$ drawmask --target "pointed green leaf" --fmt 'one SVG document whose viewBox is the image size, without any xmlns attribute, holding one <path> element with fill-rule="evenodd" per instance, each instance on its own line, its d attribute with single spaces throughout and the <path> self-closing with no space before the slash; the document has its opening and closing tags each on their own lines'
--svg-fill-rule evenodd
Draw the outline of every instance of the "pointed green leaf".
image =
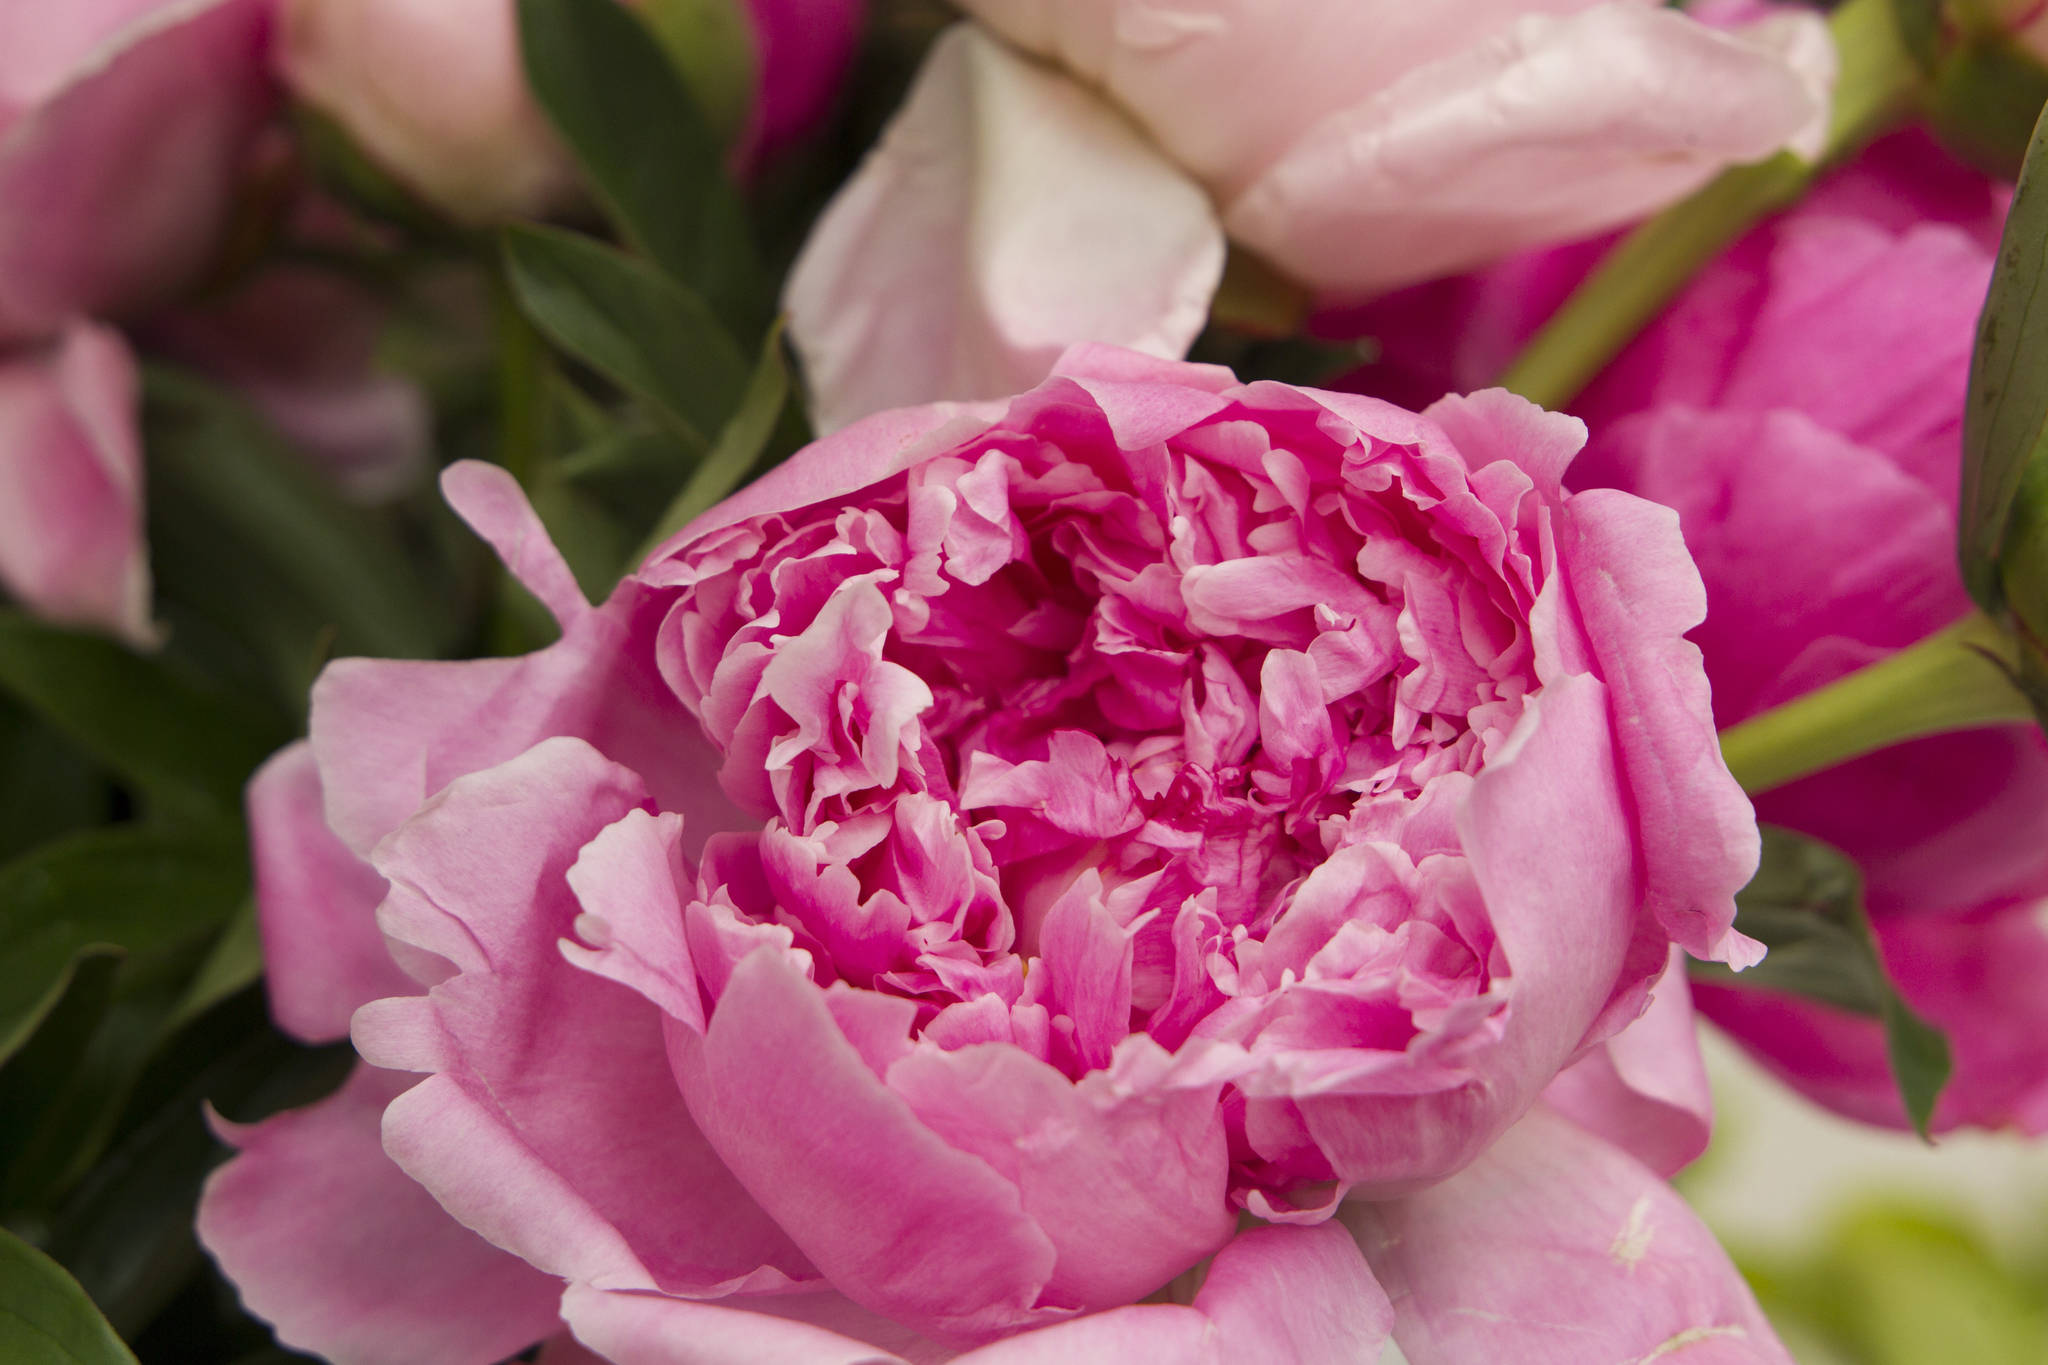
<svg viewBox="0 0 2048 1365">
<path fill-rule="evenodd" d="M 1694 978 L 1720 985 L 1784 991 L 1883 1021 L 1893 1071 L 1906 1109 L 1922 1137 L 1952 1068 L 1948 1040 L 1904 1003 L 1884 966 L 1863 907 L 1861 873 L 1851 858 L 1827 844 L 1779 827 L 1763 826 L 1763 857 L 1758 873 L 1737 897 L 1736 929 L 1767 945 L 1764 962 L 1739 974 L 1717 964 L 1692 963 Z"/>
<path fill-rule="evenodd" d="M 720 434 L 715 445 L 656 524 L 641 552 L 641 560 L 661 543 L 734 490 L 760 458 L 784 416 L 791 392 L 790 376 L 781 343 L 782 328 L 779 322 L 770 332 L 738 408 Z"/>
<path fill-rule="evenodd" d="M 768 317 L 763 278 L 738 194 L 724 171 L 725 148 L 649 25 L 615 0 L 518 0 L 521 40 L 530 85 L 622 234 L 676 280 L 696 289 L 740 336 L 756 336 Z"/>
<path fill-rule="evenodd" d="M 1995 616 L 2005 601 L 1998 570 L 2016 496 L 2028 467 L 2048 458 L 2048 298 L 2039 297 L 2044 275 L 2048 275 L 2048 175 L 2043 148 L 2048 142 L 2048 115 L 2036 124 L 2006 223 L 1973 354 L 1964 429 L 1964 459 L 1958 523 L 1958 551 L 1965 582 L 1976 601 Z"/>
<path fill-rule="evenodd" d="M 15 1365 L 136 1365 L 136 1358 L 101 1315 L 75 1279 L 63 1267 L 10 1232 L 0 1229 L 0 1359 Z"/>
<path fill-rule="evenodd" d="M 697 449 L 707 448 L 739 401 L 748 370 L 740 349 L 698 296 L 650 266 L 589 237 L 552 228 L 518 226 L 503 234 L 506 265 L 518 302 L 537 327 L 562 348 L 644 401 Z"/>
<path fill-rule="evenodd" d="M 81 957 L 105 953 L 143 955 L 219 931 L 247 891 L 246 856 L 240 840 L 228 831 L 116 826 L 76 835 L 37 850 L 0 867 L 0 1061 L 16 1053 L 60 1000 Z"/>
<path fill-rule="evenodd" d="M 0 610 L 0 685 L 112 771 L 167 808 L 181 814 L 237 811 L 246 775 L 286 737 L 172 673 L 161 660 L 141 656 L 109 640 L 48 625 L 16 611 Z"/>
</svg>

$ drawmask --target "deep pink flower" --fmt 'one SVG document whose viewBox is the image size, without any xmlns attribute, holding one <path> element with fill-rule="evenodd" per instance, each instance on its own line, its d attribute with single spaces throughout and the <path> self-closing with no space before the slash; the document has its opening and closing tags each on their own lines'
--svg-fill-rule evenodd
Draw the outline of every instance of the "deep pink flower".
<svg viewBox="0 0 2048 1365">
<path fill-rule="evenodd" d="M 235 1135 L 245 1151 L 210 1183 L 200 1232 L 250 1304 L 291 1342 L 341 1359 L 487 1361 L 563 1328 L 611 1361 L 1304 1361 L 1373 1360 L 1390 1330 L 1416 1365 L 1502 1359 L 1640 1358 L 1710 1335 L 1743 1360 L 1785 1360 L 1724 1258 L 1649 1169 L 1536 1104 L 1563 1067 L 1603 1064 L 1559 1103 L 1616 1130 L 1643 1041 L 1690 1055 L 1682 993 L 1637 1020 L 1673 944 L 1743 963 L 1754 951 L 1728 924 L 1757 849 L 1749 808 L 1720 763 L 1690 628 L 1704 604 L 1669 513 L 1620 492 L 1564 493 L 1582 427 L 1494 391 L 1425 412 L 1087 348 L 1010 404 L 895 411 L 846 428 L 699 520 L 592 609 L 504 473 L 459 465 L 447 491 L 563 625 L 561 641 L 532 657 L 460 663 L 339 662 L 317 685 L 311 745 L 286 751 L 251 787 L 261 906 L 278 1019 L 308 1038 L 336 1037 L 348 1008 L 366 1067 L 333 1099 Z M 1661 1162 L 1694 1131 L 1688 1095 L 1652 1085 L 1629 1114 L 1677 1113 L 1625 1136 Z M 1568 1294 L 1583 1328 L 1565 1343 L 1544 1332 L 1543 1286 Z M 1356 1242 L 1326 1222 L 1348 1195 L 1347 1220 L 1381 1230 Z"/>
<path fill-rule="evenodd" d="M 1593 432 L 1574 482 L 1614 484 L 1675 507 L 1708 589 L 1709 618 L 1693 636 L 1705 653 L 1718 721 L 1727 726 L 1947 627 L 1969 610 L 1952 549 L 1964 396 L 1972 339 L 2010 193 L 1911 131 L 1882 141 L 1792 212 L 1755 231 L 1707 270 L 1574 404 Z M 1896 747 L 1760 797 L 1759 817 L 1828 839 L 1858 859 L 1884 959 L 1910 1002 L 1950 1032 L 1958 1066 L 1934 1122 L 2048 1130 L 2048 1018 L 2038 986 L 2048 946 L 2032 909 L 2048 887 L 2048 741 L 2028 726 L 1947 735 Z M 1415 291 L 1349 321 L 1383 336 L 1390 363 L 1354 375 L 1360 385 L 1413 400 L 1495 373 L 1600 254 L 1595 244 L 1513 261 L 1486 275 Z M 1748 989 L 1702 988 L 1701 1008 L 1794 1084 L 1839 1112 L 1874 1122 L 1904 1124 L 1878 1023 L 1800 999 Z"/>
<path fill-rule="evenodd" d="M 189 285 L 217 248 L 244 155 L 276 98 L 264 64 L 271 0 L 63 0 L 59 3 L 16 3 L 0 8 L 0 345 L 50 335 L 75 316 L 127 317 Z"/>
</svg>

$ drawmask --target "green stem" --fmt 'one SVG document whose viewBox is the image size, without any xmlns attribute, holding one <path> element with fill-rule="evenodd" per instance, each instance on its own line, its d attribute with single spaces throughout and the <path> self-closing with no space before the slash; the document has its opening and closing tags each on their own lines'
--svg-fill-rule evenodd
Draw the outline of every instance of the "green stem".
<svg viewBox="0 0 2048 1365">
<path fill-rule="evenodd" d="M 1848 0 L 1834 11 L 1829 23 L 1841 63 L 1825 145 L 1818 161 L 1810 162 L 1787 150 L 1757 164 L 1730 168 L 1700 190 L 1634 229 L 1594 270 L 1502 375 L 1502 385 L 1550 409 L 1565 408 L 1709 260 L 1763 217 L 1797 201 L 1823 167 L 1857 151 L 1904 116 L 1923 75 L 1898 33 L 1892 0 Z"/>
<path fill-rule="evenodd" d="M 502 274 L 493 280 L 496 345 L 497 431 L 498 461 L 531 493 L 544 453 L 543 429 L 546 418 L 547 354 L 543 343 L 519 306 Z"/>
<path fill-rule="evenodd" d="M 2013 638 L 1983 615 L 1974 614 L 1955 625 L 1827 685 L 1723 731 L 1719 741 L 1729 769 L 1747 791 L 1757 793 L 1905 740 L 1952 731 L 2034 721 L 2034 711 L 2013 680 L 2018 665 Z"/>
</svg>

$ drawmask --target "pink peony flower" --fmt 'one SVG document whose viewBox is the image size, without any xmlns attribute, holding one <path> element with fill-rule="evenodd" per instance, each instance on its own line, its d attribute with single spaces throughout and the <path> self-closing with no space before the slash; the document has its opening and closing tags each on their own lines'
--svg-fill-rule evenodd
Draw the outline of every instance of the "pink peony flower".
<svg viewBox="0 0 2048 1365">
<path fill-rule="evenodd" d="M 149 568 L 142 544 L 142 457 L 136 429 L 139 394 L 134 359 L 117 332 L 95 325 L 75 322 L 54 342 L 0 352 L 0 585 L 33 612 L 57 621 L 104 630 L 139 646 L 152 644 Z"/>
<path fill-rule="evenodd" d="M 979 21 L 942 37 L 884 139 L 820 221 L 790 280 L 786 302 L 821 422 L 829 428 L 878 409 L 936 398 L 993 398 L 1036 382 L 1068 343 L 1103 340 L 1177 358 L 1205 324 L 1229 239 L 1320 294 L 1349 300 L 1476 267 L 1513 251 L 1605 230 L 1682 196 L 1723 167 L 1792 147 L 1812 153 L 1825 126 L 1835 52 L 1817 15 L 1782 14 L 1727 32 L 1648 0 L 1199 0 L 1171 5 L 972 0 L 964 6 Z"/>
<path fill-rule="evenodd" d="M 1713 679 L 1716 716 L 1724 726 L 1786 701 L 1950 625 L 1971 610 L 1954 561 L 1954 530 L 1967 369 L 2007 195 L 1913 135 L 1878 147 L 1801 209 L 1754 233 L 1700 279 L 1577 405 L 1595 433 L 1578 478 L 1623 487 L 1676 508 L 1708 588 L 1710 615 L 1695 635 Z M 1957 1065 L 1934 1122 L 2048 1131 L 2048 1012 L 2038 987 L 2048 948 L 2035 908 L 2048 889 L 2048 743 L 2033 726 L 2017 725 L 1912 741 L 1760 796 L 1759 817 L 1815 835 L 1851 853 L 1862 868 L 1879 947 L 1908 1001 L 1949 1032 Z M 1905 1123 L 1877 1023 L 1810 1002 L 1746 989 L 1700 988 L 1701 1008 L 1788 1080 L 1833 1109 L 1870 1122 Z"/>
<path fill-rule="evenodd" d="M 1704 652 L 1720 724 L 1734 724 L 1947 626 L 1969 611 L 1952 550 L 1964 396 L 1974 328 L 2011 193 L 1943 152 L 1923 132 L 1884 139 L 1790 213 L 1753 232 L 1708 270 L 1575 404 L 1594 434 L 1573 480 L 1618 485 L 1676 508 L 1708 589 L 1709 619 L 1693 636 Z M 1957 1065 L 1934 1122 L 2048 1131 L 2048 1027 L 2034 982 L 2048 965 L 2048 943 L 2030 908 L 2048 893 L 2048 843 L 2014 835 L 2048 810 L 2048 741 L 2026 726 L 1917 740 L 1759 797 L 1760 817 L 1826 838 L 1858 859 L 1885 962 L 1910 1002 L 1949 1032 Z M 1517 259 L 1483 275 L 1422 287 L 1330 324 L 1377 334 L 1387 359 L 1346 382 L 1409 402 L 1494 375 L 1598 258 L 1602 242 Z M 1856 1119 L 1904 1125 L 1878 1024 L 1818 1004 L 1757 990 L 1702 987 L 1702 1009 L 1808 1095 Z"/>
<path fill-rule="evenodd" d="M 370 156 L 441 210 L 463 222 L 484 223 L 560 209 L 577 191 L 574 167 L 526 87 L 513 0 L 282 0 L 284 16 L 281 71 L 295 95 L 340 123 Z M 749 0 L 742 8 L 755 47 L 756 83 L 738 153 L 748 166 L 797 139 L 825 112 L 852 55 L 864 10 L 861 0 Z"/>
<path fill-rule="evenodd" d="M 208 1185 L 199 1232 L 251 1307 L 290 1343 L 341 1360 L 485 1362 L 563 1332 L 611 1361 L 1372 1361 L 1391 1331 L 1412 1363 L 1648 1358 L 1712 1337 L 1729 1360 L 1786 1361 L 1727 1260 L 1649 1168 L 1537 1104 L 1562 1068 L 1599 1063 L 1562 1102 L 1662 1160 L 1692 1132 L 1685 1094 L 1629 1086 L 1676 1036 L 1667 1078 L 1694 1064 L 1682 993 L 1647 997 L 1672 945 L 1744 963 L 1755 951 L 1729 924 L 1758 847 L 1748 806 L 1720 763 L 1690 629 L 1704 604 L 1669 513 L 1625 494 L 1561 489 L 1583 428 L 1498 391 L 1445 401 L 1426 413 L 1088 347 L 1010 404 L 889 412 L 829 437 L 692 525 L 593 609 L 502 471 L 458 465 L 447 492 L 563 624 L 560 642 L 531 657 L 456 663 L 338 662 L 316 687 L 311 741 L 274 759 L 249 792 L 275 1014 L 304 1038 L 352 1035 L 367 1062 L 334 1098 L 231 1135 L 244 1149 Z"/>
<path fill-rule="evenodd" d="M 205 267 L 218 245 L 244 155 L 275 98 L 264 65 L 270 0 L 62 0 L 58 3 L 13 3 L 0 10 L 0 345 L 51 336 L 78 314 L 121 318 L 165 300 Z"/>
</svg>

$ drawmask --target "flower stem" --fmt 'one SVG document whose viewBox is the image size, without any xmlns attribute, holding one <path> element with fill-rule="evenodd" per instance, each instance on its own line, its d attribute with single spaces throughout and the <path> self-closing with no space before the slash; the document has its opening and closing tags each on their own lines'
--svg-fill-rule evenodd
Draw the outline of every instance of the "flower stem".
<svg viewBox="0 0 2048 1365">
<path fill-rule="evenodd" d="M 2014 639 L 1984 615 L 1974 614 L 1949 628 L 1818 689 L 1722 731 L 1721 748 L 1728 767 L 1747 792 L 1760 793 L 1831 766 L 1910 739 L 1952 731 L 2035 721 L 2034 710 L 2013 679 L 2018 665 Z"/>
<path fill-rule="evenodd" d="M 1547 408 L 1565 408 L 1713 256 L 1762 218 L 1797 201 L 1822 168 L 1854 153 L 1902 118 L 1924 76 L 1899 35 L 1892 0 L 1846 0 L 1828 21 L 1841 63 L 1825 145 L 1817 162 L 1785 150 L 1762 162 L 1731 168 L 1688 197 L 1639 226 L 1611 251 L 1520 354 L 1500 379 L 1504 386 Z"/>
</svg>

